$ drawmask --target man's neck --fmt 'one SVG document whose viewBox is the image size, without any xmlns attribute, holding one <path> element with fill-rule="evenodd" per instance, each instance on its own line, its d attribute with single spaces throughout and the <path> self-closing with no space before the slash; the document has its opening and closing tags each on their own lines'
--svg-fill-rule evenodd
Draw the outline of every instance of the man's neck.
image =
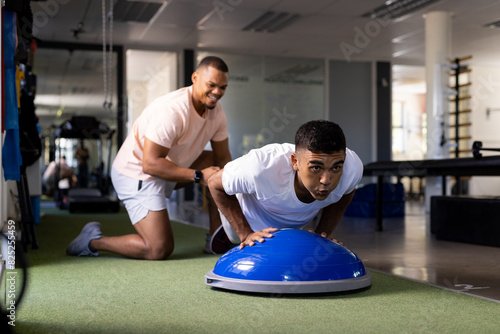
<svg viewBox="0 0 500 334">
<path fill-rule="evenodd" d="M 297 172 L 295 172 L 294 185 L 295 194 L 300 201 L 307 204 L 312 202 L 316 200 L 312 197 L 308 190 L 304 187 L 300 180 Z"/>
<path fill-rule="evenodd" d="M 193 99 L 193 106 L 197 113 L 202 117 L 204 114 L 207 108 L 206 108 L 205 104 L 204 104 L 200 102 L 196 103 Z"/>
</svg>

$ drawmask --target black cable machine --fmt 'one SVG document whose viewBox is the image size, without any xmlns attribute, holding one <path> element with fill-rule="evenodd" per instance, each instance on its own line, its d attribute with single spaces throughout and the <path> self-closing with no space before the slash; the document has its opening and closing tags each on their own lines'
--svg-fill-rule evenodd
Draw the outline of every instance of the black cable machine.
<svg viewBox="0 0 500 334">
<path fill-rule="evenodd" d="M 79 140 L 80 144 L 87 140 L 93 141 L 97 141 L 98 151 L 98 164 L 92 173 L 95 178 L 95 186 L 90 188 L 78 187 L 69 189 L 67 194 L 69 212 L 73 213 L 79 211 L 84 211 L 89 212 L 110 210 L 114 212 L 118 212 L 120 207 L 119 201 L 115 194 L 111 194 L 111 185 L 110 174 L 112 138 L 115 132 L 105 124 L 98 121 L 95 117 L 87 116 L 73 116 L 70 120 L 63 123 L 55 132 L 55 139 L 65 138 Z M 106 164 L 103 159 L 103 141 L 106 141 L 108 154 Z M 61 157 L 60 146 L 58 143 L 59 157 Z"/>
</svg>

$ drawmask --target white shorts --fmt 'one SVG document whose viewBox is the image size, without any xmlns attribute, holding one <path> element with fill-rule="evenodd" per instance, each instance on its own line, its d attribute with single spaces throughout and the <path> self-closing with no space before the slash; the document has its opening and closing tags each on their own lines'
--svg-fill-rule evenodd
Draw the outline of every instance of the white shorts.
<svg viewBox="0 0 500 334">
<path fill-rule="evenodd" d="M 151 181 L 141 181 L 124 175 L 120 173 L 114 168 L 111 169 L 111 177 L 113 185 L 119 199 L 124 203 L 132 223 L 135 224 L 145 218 L 150 211 L 160 211 L 168 208 L 166 198 L 170 197 L 175 187 L 176 183 L 166 181 L 159 179 L 155 179 Z"/>
</svg>

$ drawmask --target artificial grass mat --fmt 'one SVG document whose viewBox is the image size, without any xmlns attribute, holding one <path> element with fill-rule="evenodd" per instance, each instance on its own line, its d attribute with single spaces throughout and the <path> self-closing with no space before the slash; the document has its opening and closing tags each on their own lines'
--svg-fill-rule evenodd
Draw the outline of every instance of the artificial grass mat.
<svg viewBox="0 0 500 334">
<path fill-rule="evenodd" d="M 174 254 L 166 261 L 148 261 L 127 259 L 110 253 L 101 253 L 99 257 L 70 257 L 65 255 L 65 247 L 78 233 L 87 221 L 101 221 L 104 235 L 121 235 L 134 231 L 125 213 L 111 214 L 71 214 L 56 209 L 47 211 L 36 229 L 40 249 L 28 251 L 29 269 L 29 284 L 24 298 L 16 314 L 15 333 L 314 333 L 497 333 L 500 323 L 500 304 L 486 300 L 371 271 L 372 287 L 358 292 L 303 295 L 278 295 L 231 292 L 208 287 L 204 283 L 204 274 L 213 268 L 218 256 L 202 253 L 206 230 L 173 222 L 176 245 Z"/>
</svg>

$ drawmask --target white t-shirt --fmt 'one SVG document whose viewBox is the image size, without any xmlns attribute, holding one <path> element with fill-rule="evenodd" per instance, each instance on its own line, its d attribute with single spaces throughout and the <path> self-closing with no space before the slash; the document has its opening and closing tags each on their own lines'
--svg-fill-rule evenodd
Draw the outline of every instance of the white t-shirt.
<svg viewBox="0 0 500 334">
<path fill-rule="evenodd" d="M 292 167 L 291 154 L 295 152 L 295 145 L 286 143 L 284 144 L 270 144 L 258 149 L 252 150 L 247 154 L 226 164 L 222 176 L 222 183 L 226 193 L 237 197 L 243 212 L 253 231 L 258 231 L 268 227 L 285 228 L 301 228 L 308 223 L 318 214 L 319 210 L 340 200 L 343 195 L 351 193 L 362 178 L 363 170 L 363 165 L 356 153 L 346 148 L 346 157 L 340 181 L 338 185 L 324 201 L 315 200 L 311 203 L 303 203 L 297 198 L 294 188 L 295 172 Z"/>
<path fill-rule="evenodd" d="M 214 109 L 207 109 L 201 117 L 195 110 L 192 101 L 192 85 L 170 93 L 156 99 L 149 105 L 144 110 L 134 123 L 132 131 L 128 136 L 121 147 L 113 163 L 113 167 L 122 174 L 140 180 L 153 180 L 153 177 L 142 172 L 143 149 L 145 137 L 159 145 L 170 149 L 167 158 L 178 166 L 187 168 L 198 158 L 209 141 L 221 141 L 228 138 L 227 121 L 219 102 Z"/>
</svg>

